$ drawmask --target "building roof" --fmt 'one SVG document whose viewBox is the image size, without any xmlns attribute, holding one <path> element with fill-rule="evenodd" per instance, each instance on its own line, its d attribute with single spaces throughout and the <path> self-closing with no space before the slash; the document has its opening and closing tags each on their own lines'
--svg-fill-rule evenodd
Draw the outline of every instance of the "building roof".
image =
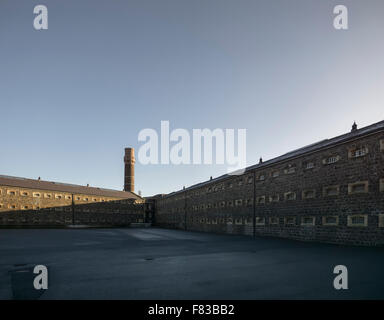
<svg viewBox="0 0 384 320">
<path fill-rule="evenodd" d="M 339 144 L 345 143 L 362 137 L 376 133 L 384 130 L 384 120 L 376 123 L 350 132 L 330 139 L 326 139 L 306 146 L 287 153 L 280 156 L 264 162 L 254 165 L 245 168 L 245 172 L 250 171 L 254 169 L 259 169 L 287 161 L 308 154 L 322 150 L 330 148 Z M 197 188 L 216 182 L 218 182 L 230 177 L 232 177 L 236 174 L 225 174 L 213 179 L 196 184 L 182 190 L 176 191 L 171 193 L 165 196 L 171 196 L 186 191 Z"/>
<path fill-rule="evenodd" d="M 141 199 L 141 197 L 132 192 L 128 192 L 109 189 L 69 184 L 48 181 L 38 180 L 16 177 L 0 175 L 0 185 L 25 188 L 54 191 L 71 193 L 72 194 L 79 194 L 99 196 L 108 197 L 112 197 L 126 199 Z"/>
</svg>

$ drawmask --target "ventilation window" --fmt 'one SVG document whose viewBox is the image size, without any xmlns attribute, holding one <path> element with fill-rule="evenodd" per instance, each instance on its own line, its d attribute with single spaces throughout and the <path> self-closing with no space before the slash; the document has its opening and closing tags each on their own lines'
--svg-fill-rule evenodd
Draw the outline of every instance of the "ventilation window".
<svg viewBox="0 0 384 320">
<path fill-rule="evenodd" d="M 256 225 L 265 225 L 265 217 L 256 217 L 256 221 L 255 219 Z"/>
<path fill-rule="evenodd" d="M 350 215 L 349 217 L 348 215 L 347 225 L 352 227 L 353 226 L 362 227 L 366 227 L 368 224 L 368 216 L 366 215 Z"/>
<path fill-rule="evenodd" d="M 348 184 L 348 193 L 350 194 L 363 193 L 367 193 L 368 191 L 368 181 L 362 181 L 364 182 L 359 182 Z"/>
<path fill-rule="evenodd" d="M 286 201 L 295 200 L 296 198 L 296 193 L 292 192 L 288 192 L 284 194 L 284 197 Z"/>
<path fill-rule="evenodd" d="M 41 193 L 37 192 L 34 192 L 33 195 L 33 197 L 38 198 L 42 197 L 41 196 Z"/>
<path fill-rule="evenodd" d="M 286 217 L 285 220 L 284 219 L 286 225 L 295 225 L 296 220 L 295 217 Z"/>
<path fill-rule="evenodd" d="M 301 221 L 301 225 L 306 226 L 314 226 L 315 224 L 315 217 L 302 217 Z"/>
<path fill-rule="evenodd" d="M 339 221 L 339 220 L 338 216 L 325 216 L 323 217 L 322 218 L 322 224 L 326 226 L 334 226 L 338 225 Z"/>
<path fill-rule="evenodd" d="M 60 194 L 55 194 L 55 198 L 58 199 L 62 199 L 62 195 Z"/>
<path fill-rule="evenodd" d="M 274 225 L 278 225 L 279 223 L 279 218 L 275 217 L 270 217 L 269 220 L 269 224 Z"/>
<path fill-rule="evenodd" d="M 52 198 L 52 194 L 48 193 L 45 193 L 44 196 L 44 198 L 51 199 Z"/>
<path fill-rule="evenodd" d="M 27 196 L 30 194 L 26 191 L 23 191 L 19 193 L 21 194 L 19 195 L 23 196 Z"/>
<path fill-rule="evenodd" d="M 306 190 L 302 192 L 302 198 L 305 199 L 311 199 L 315 198 L 316 193 L 315 190 Z"/>
<path fill-rule="evenodd" d="M 265 204 L 265 196 L 261 196 L 256 198 L 256 203 L 259 204 Z"/>
<path fill-rule="evenodd" d="M 71 200 L 71 198 L 72 200 L 71 195 L 65 195 L 65 199 L 67 200 Z"/>
<path fill-rule="evenodd" d="M 327 187 L 324 187 L 323 191 L 323 195 L 326 196 L 335 196 L 339 195 L 339 186 L 331 186 Z"/>
</svg>

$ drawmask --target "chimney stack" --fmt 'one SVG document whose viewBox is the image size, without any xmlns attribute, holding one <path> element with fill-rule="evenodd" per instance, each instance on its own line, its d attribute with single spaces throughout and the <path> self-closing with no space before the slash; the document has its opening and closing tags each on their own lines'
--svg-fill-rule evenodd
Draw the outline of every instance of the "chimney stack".
<svg viewBox="0 0 384 320">
<path fill-rule="evenodd" d="M 135 163 L 134 148 L 125 148 L 124 165 L 125 163 L 124 182 L 124 191 L 127 191 L 134 192 L 134 165 Z"/>
</svg>

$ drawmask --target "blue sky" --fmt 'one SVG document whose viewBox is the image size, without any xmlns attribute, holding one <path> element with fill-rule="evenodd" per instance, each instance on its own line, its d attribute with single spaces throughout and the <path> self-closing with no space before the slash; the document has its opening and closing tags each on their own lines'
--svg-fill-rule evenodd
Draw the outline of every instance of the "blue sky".
<svg viewBox="0 0 384 320">
<path fill-rule="evenodd" d="M 380 0 L 359 1 L 301 0 L 150 0 L 122 1 L 0 0 L 0 137 L 0 174 L 35 178 L 118 189 L 123 189 L 123 147 L 140 147 L 137 137 L 140 130 L 148 128 L 160 129 L 160 120 L 170 120 L 171 129 L 216 128 L 247 129 L 247 160 L 249 165 L 257 163 L 261 155 L 266 160 L 302 146 L 349 131 L 354 119 L 361 127 L 384 119 L 384 2 Z M 136 162 L 136 191 L 141 190 L 144 195 L 170 192 L 227 172 L 224 165 L 142 165 Z M 49 30 L 37 31 L 33 28 L 33 7 L 39 4 L 47 5 L 49 13 Z M 347 5 L 349 12 L 349 30 L 338 31 L 333 28 L 333 7 L 339 4 Z"/>
</svg>

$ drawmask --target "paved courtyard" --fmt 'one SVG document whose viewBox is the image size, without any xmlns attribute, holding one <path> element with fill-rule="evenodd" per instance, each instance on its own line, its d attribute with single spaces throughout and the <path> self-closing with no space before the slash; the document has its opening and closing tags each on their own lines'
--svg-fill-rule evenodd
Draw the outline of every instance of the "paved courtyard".
<svg viewBox="0 0 384 320">
<path fill-rule="evenodd" d="M 0 229 L 0 299 L 350 299 L 384 299 L 384 248 L 351 247 L 299 242 L 281 239 L 243 237 L 151 228 L 145 229 Z M 49 289 L 44 291 L 33 289 L 34 265 L 46 265 L 49 273 Z M 344 265 L 348 267 L 349 290 L 334 290 L 333 285 L 333 268 L 337 265 Z"/>
</svg>

